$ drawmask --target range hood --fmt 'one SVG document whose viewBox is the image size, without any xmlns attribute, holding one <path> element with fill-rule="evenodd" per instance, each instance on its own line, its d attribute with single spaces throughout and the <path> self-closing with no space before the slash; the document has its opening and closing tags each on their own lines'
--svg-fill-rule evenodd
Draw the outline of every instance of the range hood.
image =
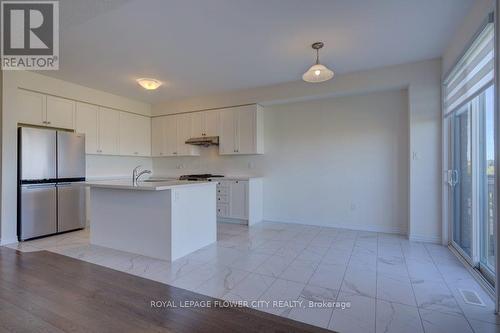
<svg viewBox="0 0 500 333">
<path fill-rule="evenodd" d="M 186 144 L 189 144 L 194 145 L 207 147 L 213 145 L 219 145 L 219 137 L 217 136 L 213 136 L 209 137 L 201 137 L 191 138 L 185 141 Z"/>
</svg>

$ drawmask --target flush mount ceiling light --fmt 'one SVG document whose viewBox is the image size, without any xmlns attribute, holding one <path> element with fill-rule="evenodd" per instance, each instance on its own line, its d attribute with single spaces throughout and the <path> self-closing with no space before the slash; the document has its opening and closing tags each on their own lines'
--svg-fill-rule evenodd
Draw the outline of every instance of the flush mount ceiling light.
<svg viewBox="0 0 500 333">
<path fill-rule="evenodd" d="M 319 63 L 319 51 L 325 44 L 321 42 L 316 42 L 312 44 L 312 48 L 316 51 L 316 64 L 312 66 L 304 73 L 302 77 L 304 81 L 312 83 L 317 83 L 326 81 L 332 79 L 334 75 L 334 72 L 323 65 Z"/>
<path fill-rule="evenodd" d="M 155 79 L 149 78 L 140 78 L 136 80 L 138 84 L 147 90 L 154 90 L 161 86 L 162 84 L 163 83 Z"/>
</svg>

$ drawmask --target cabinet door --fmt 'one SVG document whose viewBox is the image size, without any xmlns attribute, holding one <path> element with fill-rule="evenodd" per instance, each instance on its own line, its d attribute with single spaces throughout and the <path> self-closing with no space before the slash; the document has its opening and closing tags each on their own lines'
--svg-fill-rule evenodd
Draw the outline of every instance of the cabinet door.
<svg viewBox="0 0 500 333">
<path fill-rule="evenodd" d="M 139 116 L 137 123 L 137 131 L 136 133 L 138 145 L 138 155 L 143 156 L 151 156 L 151 122 L 149 117 Z"/>
<path fill-rule="evenodd" d="M 46 96 L 42 94 L 32 92 L 23 90 L 17 90 L 17 108 L 16 112 L 17 118 L 17 122 L 20 123 L 38 125 L 45 125 L 45 116 Z"/>
<path fill-rule="evenodd" d="M 137 115 L 125 112 L 120 112 L 119 131 L 119 147 L 120 155 L 138 156 L 142 155 L 143 142 L 146 129 L 143 121 L 142 116 Z"/>
<path fill-rule="evenodd" d="M 235 111 L 231 108 L 227 108 L 229 109 L 224 109 L 219 112 L 220 121 L 219 146 L 219 154 L 234 154 L 237 152 L 236 145 Z"/>
<path fill-rule="evenodd" d="M 181 114 L 176 116 L 177 118 L 177 155 L 181 156 L 196 155 L 194 151 L 194 147 L 191 145 L 185 144 L 185 141 L 191 137 L 191 114 Z"/>
<path fill-rule="evenodd" d="M 62 98 L 50 96 L 47 96 L 46 117 L 47 125 L 53 127 L 70 129 L 74 129 L 74 125 L 75 103 L 74 101 Z"/>
<path fill-rule="evenodd" d="M 163 152 L 165 156 L 174 156 L 178 155 L 177 138 L 177 116 L 168 116 L 162 117 L 163 129 L 164 132 L 163 137 Z"/>
<path fill-rule="evenodd" d="M 89 104 L 77 102 L 76 104 L 75 121 L 75 129 L 77 133 L 85 133 L 85 150 L 87 154 L 94 154 L 98 153 L 98 113 L 99 109 L 97 106 Z"/>
<path fill-rule="evenodd" d="M 106 108 L 99 108 L 98 127 L 98 145 L 99 147 L 98 152 L 103 154 L 112 155 L 119 155 L 119 132 L 120 112 L 118 111 Z"/>
<path fill-rule="evenodd" d="M 248 211 L 247 205 L 248 199 L 247 193 L 248 183 L 247 181 L 231 181 L 230 186 L 230 200 L 229 198 L 230 204 L 230 217 L 233 218 L 247 219 L 248 215 L 247 211 Z"/>
<path fill-rule="evenodd" d="M 208 111 L 204 112 L 205 118 L 204 116 L 205 121 L 204 132 L 206 136 L 219 136 L 219 111 L 215 110 L 211 111 Z"/>
<path fill-rule="evenodd" d="M 200 137 L 205 136 L 205 117 L 204 112 L 195 112 L 189 115 L 191 115 L 191 137 Z"/>
<path fill-rule="evenodd" d="M 241 107 L 236 110 L 237 114 L 237 122 L 236 139 L 237 145 L 236 149 L 238 154 L 252 154 L 256 153 L 256 131 L 255 127 L 256 121 L 256 113 L 255 109 L 249 109 L 246 107 Z"/>
<path fill-rule="evenodd" d="M 164 156 L 165 151 L 164 150 L 164 117 L 157 117 L 151 119 L 151 152 L 154 157 Z"/>
</svg>

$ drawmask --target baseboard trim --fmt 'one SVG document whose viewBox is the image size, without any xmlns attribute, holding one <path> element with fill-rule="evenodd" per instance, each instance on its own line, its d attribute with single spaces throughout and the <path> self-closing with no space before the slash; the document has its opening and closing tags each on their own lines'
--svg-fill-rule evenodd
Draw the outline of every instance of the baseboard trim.
<svg viewBox="0 0 500 333">
<path fill-rule="evenodd" d="M 409 235 L 409 239 L 410 241 L 421 242 L 437 244 L 441 244 L 441 238 L 436 236 L 432 236 L 414 235 Z"/>
<path fill-rule="evenodd" d="M 360 231 L 364 231 L 385 233 L 403 235 L 407 235 L 406 231 L 401 228 L 369 225 L 365 226 L 360 225 L 344 224 L 331 224 L 327 225 L 317 224 L 307 224 L 299 222 L 291 221 L 285 221 L 264 219 L 263 222 L 285 223 L 292 224 L 296 224 L 312 226 L 323 227 L 328 227 L 344 229 Z"/>
<path fill-rule="evenodd" d="M 16 238 L 6 239 L 2 238 L 1 240 L 0 238 L 0 246 L 8 245 L 9 244 L 18 243 L 18 239 Z"/>
</svg>

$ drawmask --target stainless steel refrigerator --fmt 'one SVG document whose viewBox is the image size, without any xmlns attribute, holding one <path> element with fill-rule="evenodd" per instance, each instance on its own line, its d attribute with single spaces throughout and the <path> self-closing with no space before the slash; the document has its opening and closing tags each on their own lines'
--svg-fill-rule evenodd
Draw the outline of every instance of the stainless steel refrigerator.
<svg viewBox="0 0 500 333">
<path fill-rule="evenodd" d="M 18 132 L 18 237 L 20 241 L 67 231 L 84 228 L 86 219 L 85 208 L 85 188 L 78 183 L 85 181 L 85 135 L 71 132 L 27 127 L 19 127 Z"/>
</svg>

